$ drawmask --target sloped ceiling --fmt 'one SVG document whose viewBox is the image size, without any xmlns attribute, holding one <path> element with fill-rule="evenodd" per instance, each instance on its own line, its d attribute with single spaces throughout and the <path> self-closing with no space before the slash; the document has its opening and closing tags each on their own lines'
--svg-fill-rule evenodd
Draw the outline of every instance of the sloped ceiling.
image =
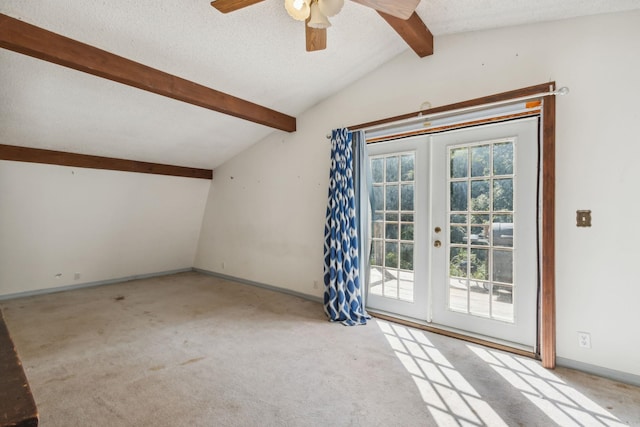
<svg viewBox="0 0 640 427">
<path fill-rule="evenodd" d="M 3 0 L 0 6 L 1 13 L 152 67 L 293 116 L 297 115 L 386 62 L 407 48 L 407 44 L 372 10 L 347 0 L 340 14 L 331 19 L 333 25 L 328 31 L 328 48 L 322 52 L 305 52 L 303 24 L 288 17 L 281 0 L 269 0 L 227 15 L 221 14 L 211 7 L 208 0 L 136 0 L 75 0 L 45 1 Z M 0 143 L 203 168 L 214 168 L 271 133 L 280 131 L 126 86 L 6 50 L 0 50 Z M 437 56 L 437 37 L 447 34 L 640 8 L 640 0 L 482 0 L 422 0 L 416 11 L 435 36 Z"/>
</svg>

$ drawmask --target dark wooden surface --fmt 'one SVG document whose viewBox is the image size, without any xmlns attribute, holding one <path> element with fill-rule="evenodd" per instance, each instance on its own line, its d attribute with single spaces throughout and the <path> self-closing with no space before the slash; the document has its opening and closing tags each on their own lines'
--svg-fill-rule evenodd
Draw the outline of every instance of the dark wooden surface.
<svg viewBox="0 0 640 427">
<path fill-rule="evenodd" d="M 434 51 L 433 46 L 433 35 L 419 16 L 414 12 L 408 19 L 404 20 L 382 12 L 378 12 L 383 19 L 394 29 L 415 52 L 420 58 L 427 56 L 432 55 Z"/>
<path fill-rule="evenodd" d="M 0 144 L 0 160 L 18 161 L 97 169 L 113 170 L 130 172 L 176 176 L 211 180 L 214 174 L 212 170 L 185 167 L 152 163 L 122 159 L 87 155 L 57 151 L 7 145 Z"/>
<path fill-rule="evenodd" d="M 292 132 L 296 130 L 296 118 L 268 108 L 201 85 L 133 61 L 117 55 L 46 30 L 0 13 L 0 47 L 107 79 L 181 101 L 284 131 Z"/>
<path fill-rule="evenodd" d="M 38 425 L 38 412 L 27 379 L 3 318 L 2 312 L 0 310 L 0 427 L 30 427 Z"/>
<path fill-rule="evenodd" d="M 555 155 L 556 101 L 555 96 L 548 96 L 544 98 L 543 111 L 543 130 L 542 134 L 543 154 L 543 171 L 542 184 L 543 188 L 542 217 L 542 261 L 541 294 L 540 349 L 542 364 L 545 368 L 553 369 L 556 365 L 556 338 L 555 283 L 555 162 Z M 555 83 L 550 87 L 555 88 Z"/>
</svg>

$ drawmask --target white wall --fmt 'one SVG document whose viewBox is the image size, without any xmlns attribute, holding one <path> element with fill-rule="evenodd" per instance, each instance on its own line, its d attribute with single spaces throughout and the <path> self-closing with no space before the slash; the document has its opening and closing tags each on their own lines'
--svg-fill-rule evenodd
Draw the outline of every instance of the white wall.
<svg viewBox="0 0 640 427">
<path fill-rule="evenodd" d="M 168 271 L 192 267 L 210 181 L 197 179 L 4 161 L 0 161 L 0 295 L 4 295 Z M 74 279 L 74 273 L 80 273 L 80 279 Z"/>
<path fill-rule="evenodd" d="M 411 52 L 405 53 L 298 118 L 298 132 L 291 134 L 276 133 L 219 168 L 210 192 L 196 262 L 197 267 L 318 296 L 323 292 L 313 287 L 314 280 L 322 284 L 322 256 L 324 213 L 327 190 L 329 145 L 324 136 L 331 129 L 418 110 L 425 100 L 438 106 L 554 80 L 561 86 L 570 86 L 571 95 L 557 99 L 557 320 L 558 356 L 593 365 L 640 375 L 640 335 L 636 330 L 640 322 L 639 238 L 638 225 L 631 220 L 640 207 L 637 172 L 640 155 L 640 76 L 640 11 L 443 37 L 435 39 L 435 55 L 420 60 Z M 586 229 L 575 228 L 576 209 L 592 209 L 593 227 Z M 593 349 L 582 349 L 577 346 L 577 331 L 591 332 Z"/>
</svg>

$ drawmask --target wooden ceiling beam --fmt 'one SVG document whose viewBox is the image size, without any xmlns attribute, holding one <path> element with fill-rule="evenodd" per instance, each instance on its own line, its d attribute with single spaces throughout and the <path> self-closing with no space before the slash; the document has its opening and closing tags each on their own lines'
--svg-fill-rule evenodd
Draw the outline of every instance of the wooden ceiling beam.
<svg viewBox="0 0 640 427">
<path fill-rule="evenodd" d="M 291 132 L 296 130 L 296 118 L 265 107 L 204 86 L 150 67 L 21 21 L 0 13 L 0 47 L 130 86 L 225 114 L 284 131 Z"/>
<path fill-rule="evenodd" d="M 418 15 L 414 12 L 407 20 L 403 20 L 391 15 L 382 12 L 378 12 L 381 17 L 397 32 L 414 51 L 420 58 L 427 56 L 432 55 L 434 51 L 433 46 L 433 36 L 425 24 Z"/>
<path fill-rule="evenodd" d="M 46 164 L 74 167 L 120 171 L 173 176 L 211 180 L 213 176 L 213 170 L 155 163 L 74 153 L 51 150 L 0 144 L 0 160 Z"/>
</svg>

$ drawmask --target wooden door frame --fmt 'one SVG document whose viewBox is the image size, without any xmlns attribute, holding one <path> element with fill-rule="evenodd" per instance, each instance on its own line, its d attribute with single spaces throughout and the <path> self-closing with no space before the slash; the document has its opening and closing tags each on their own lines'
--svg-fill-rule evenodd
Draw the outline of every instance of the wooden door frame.
<svg viewBox="0 0 640 427">
<path fill-rule="evenodd" d="M 365 129 L 380 125 L 423 116 L 490 104 L 510 101 L 522 98 L 530 98 L 541 102 L 541 123 L 540 130 L 542 166 L 542 192 L 541 196 L 542 210 L 541 214 L 540 285 L 538 331 L 538 356 L 541 360 L 543 367 L 551 369 L 555 368 L 556 362 L 556 329 L 555 298 L 555 129 L 556 125 L 555 90 L 555 82 L 550 82 L 524 88 L 415 112 L 351 126 L 347 126 L 350 131 Z M 458 334 L 454 334 L 458 338 L 469 339 Z M 414 323 L 413 326 L 423 327 Z M 380 316 L 388 319 L 388 316 Z"/>
</svg>

